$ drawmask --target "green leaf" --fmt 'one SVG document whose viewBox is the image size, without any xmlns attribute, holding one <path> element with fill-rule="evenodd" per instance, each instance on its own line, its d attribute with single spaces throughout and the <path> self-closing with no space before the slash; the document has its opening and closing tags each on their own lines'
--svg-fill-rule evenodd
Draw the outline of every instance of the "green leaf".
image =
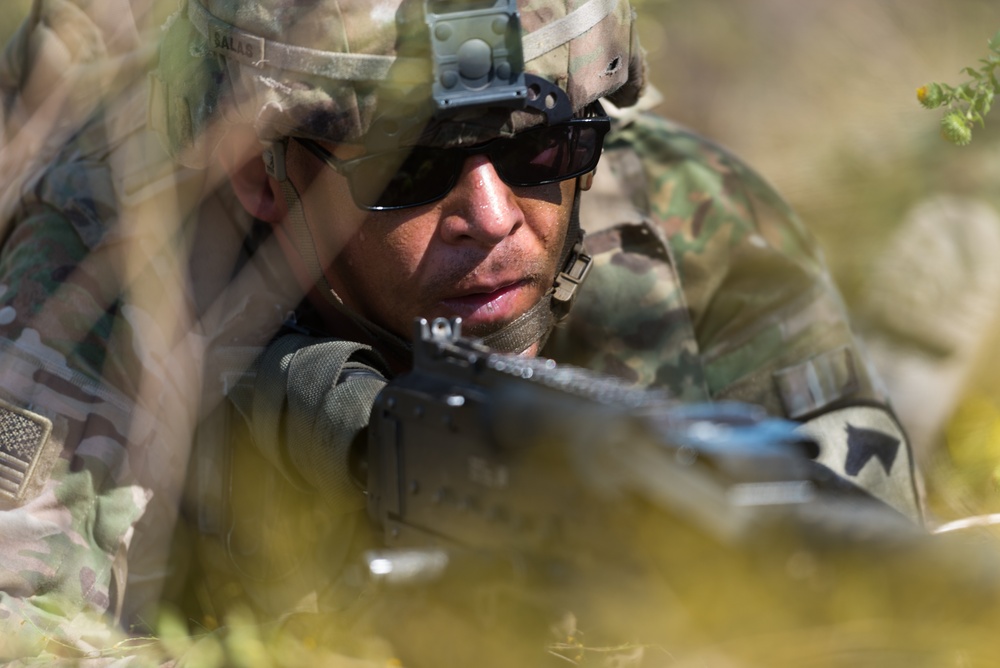
<svg viewBox="0 0 1000 668">
<path fill-rule="evenodd" d="M 976 123 L 985 127 L 985 117 L 991 110 L 995 96 L 1000 95 L 1000 77 L 997 72 L 1000 67 L 1000 30 L 988 42 L 991 53 L 984 59 L 978 59 L 979 67 L 965 67 L 959 71 L 969 76 L 970 80 L 954 87 L 941 83 L 928 84 L 918 89 L 917 99 L 925 108 L 947 107 L 947 112 L 941 122 L 941 132 L 948 139 L 958 145 L 967 145 L 971 139 L 971 131 Z"/>
<path fill-rule="evenodd" d="M 1000 30 L 989 40 L 989 48 L 995 51 L 1000 51 Z"/>
</svg>

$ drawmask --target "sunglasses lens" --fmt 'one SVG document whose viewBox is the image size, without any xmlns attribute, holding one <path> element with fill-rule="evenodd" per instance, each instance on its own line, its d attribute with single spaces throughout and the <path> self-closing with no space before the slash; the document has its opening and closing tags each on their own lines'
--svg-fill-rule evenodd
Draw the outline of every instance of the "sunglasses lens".
<svg viewBox="0 0 1000 668">
<path fill-rule="evenodd" d="M 530 186 L 568 179 L 590 171 L 595 168 L 601 152 L 603 133 L 593 125 L 573 124 L 532 130 L 505 143 L 502 151 L 496 151 L 491 157 L 500 175 L 507 183 L 517 186 Z"/>
<path fill-rule="evenodd" d="M 450 191 L 462 162 L 454 160 L 443 151 L 418 147 L 412 150 L 383 153 L 357 162 L 350 174 L 350 184 L 352 195 L 357 205 L 374 210 L 403 208 L 423 204 L 439 198 Z"/>
<path fill-rule="evenodd" d="M 524 132 L 512 138 L 466 149 L 446 149 L 422 147 L 376 154 L 353 161 L 348 175 L 352 196 L 357 206 L 371 210 L 390 210 L 422 205 L 436 200 L 446 195 L 458 180 L 465 161 L 469 155 L 479 153 L 488 155 L 503 181 L 512 186 L 529 187 L 573 178 L 594 169 L 600 157 L 604 137 L 610 126 L 606 123 L 580 120 L 557 126 L 543 127 Z"/>
</svg>

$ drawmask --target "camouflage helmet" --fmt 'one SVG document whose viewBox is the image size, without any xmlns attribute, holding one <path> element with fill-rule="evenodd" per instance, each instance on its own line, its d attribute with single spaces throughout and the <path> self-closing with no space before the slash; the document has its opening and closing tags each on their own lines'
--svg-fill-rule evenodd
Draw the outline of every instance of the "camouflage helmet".
<svg viewBox="0 0 1000 668">
<path fill-rule="evenodd" d="M 291 135 L 348 143 L 370 134 L 376 126 L 397 128 L 401 118 L 420 128 L 419 143 L 466 143 L 520 130 L 543 120 L 528 101 L 539 98 L 538 84 L 551 87 L 541 95 L 551 108 L 552 92 L 561 98 L 562 112 L 575 113 L 604 96 L 620 107 L 636 102 L 644 85 L 644 61 L 628 0 L 255 0 L 190 0 L 166 25 L 159 66 L 153 77 L 152 123 L 165 137 L 170 151 L 189 164 L 204 162 L 230 123 L 250 124 L 264 143 Z M 426 121 L 451 104 L 446 87 L 455 83 L 455 60 L 457 56 L 465 113 L 452 113 L 431 138 Z"/>
</svg>

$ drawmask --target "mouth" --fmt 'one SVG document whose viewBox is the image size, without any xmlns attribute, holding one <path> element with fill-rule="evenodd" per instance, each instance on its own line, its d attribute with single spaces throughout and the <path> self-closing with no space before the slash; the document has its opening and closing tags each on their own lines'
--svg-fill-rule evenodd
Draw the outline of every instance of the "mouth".
<svg viewBox="0 0 1000 668">
<path fill-rule="evenodd" d="M 441 300 L 441 305 L 454 315 L 461 316 L 464 325 L 471 327 L 490 325 L 512 320 L 519 314 L 519 308 L 529 295 L 532 284 L 527 278 L 514 282 L 501 285 L 495 288 L 485 287 L 481 290 L 472 291 Z"/>
</svg>

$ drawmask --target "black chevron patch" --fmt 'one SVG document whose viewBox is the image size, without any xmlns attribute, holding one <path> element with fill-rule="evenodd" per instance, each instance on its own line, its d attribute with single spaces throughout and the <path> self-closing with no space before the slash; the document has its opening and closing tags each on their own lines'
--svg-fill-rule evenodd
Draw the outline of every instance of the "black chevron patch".
<svg viewBox="0 0 1000 668">
<path fill-rule="evenodd" d="M 901 442 L 898 438 L 880 431 L 856 427 L 848 424 L 846 428 L 848 450 L 845 465 L 845 472 L 852 476 L 857 476 L 867 463 L 874 457 L 880 461 L 887 475 L 890 471 L 898 453 Z"/>
</svg>

